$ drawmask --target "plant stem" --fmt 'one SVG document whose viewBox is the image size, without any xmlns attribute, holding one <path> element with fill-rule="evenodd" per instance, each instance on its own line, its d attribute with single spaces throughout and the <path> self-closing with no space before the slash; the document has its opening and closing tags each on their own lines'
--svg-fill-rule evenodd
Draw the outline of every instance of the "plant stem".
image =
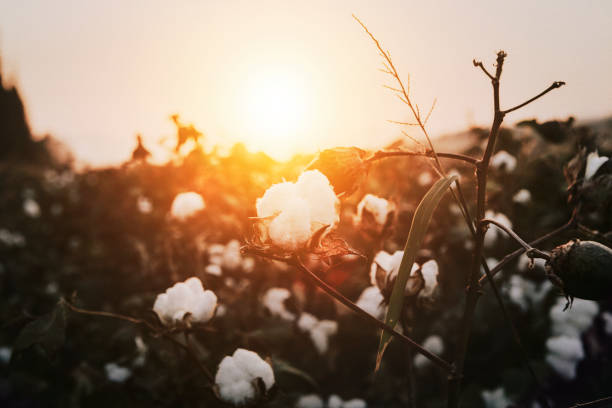
<svg viewBox="0 0 612 408">
<path fill-rule="evenodd" d="M 484 219 L 480 222 L 485 226 L 488 224 L 492 224 L 496 226 L 505 232 L 522 246 L 530 257 L 534 257 L 541 258 L 546 260 L 550 260 L 550 255 L 533 247 L 526 242 L 517 234 L 510 228 L 503 224 L 497 221 L 490 219 Z"/>
<path fill-rule="evenodd" d="M 371 162 L 383 159 L 388 157 L 401 156 L 419 156 L 433 158 L 433 152 L 429 150 L 425 152 L 418 152 L 404 151 L 398 150 L 396 151 L 379 151 L 375 152 L 373 156 L 365 160 L 367 162 Z M 477 159 L 466 155 L 460 154 L 437 152 L 438 157 L 439 157 L 457 160 L 462 161 L 470 165 L 475 166 L 477 162 Z"/>
</svg>

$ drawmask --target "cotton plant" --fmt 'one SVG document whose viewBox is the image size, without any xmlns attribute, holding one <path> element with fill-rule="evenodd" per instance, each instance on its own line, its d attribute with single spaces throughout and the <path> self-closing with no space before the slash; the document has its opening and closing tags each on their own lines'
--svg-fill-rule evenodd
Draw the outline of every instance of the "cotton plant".
<svg viewBox="0 0 612 408">
<path fill-rule="evenodd" d="M 227 403 L 237 406 L 240 406 L 263 399 L 275 384 L 275 378 L 273 370 L 270 364 L 264 360 L 256 353 L 245 349 L 239 348 L 230 356 L 225 356 L 220 363 L 214 378 L 215 390 L 219 398 Z"/>
<path fill-rule="evenodd" d="M 262 300 L 264 306 L 269 312 L 273 316 L 289 321 L 293 321 L 296 319 L 296 315 L 288 310 L 285 305 L 285 301 L 291 297 L 291 292 L 285 288 L 274 287 L 267 290 L 264 294 Z"/>
<path fill-rule="evenodd" d="M 338 207 L 339 201 L 327 177 L 317 170 L 310 170 L 301 174 L 295 183 L 285 182 L 273 185 L 256 202 L 257 217 L 261 220 L 261 241 L 268 242 L 284 251 L 294 251 L 304 247 L 315 234 L 323 228 L 332 228 L 339 222 Z"/>
<path fill-rule="evenodd" d="M 153 306 L 153 310 L 164 325 L 170 326 L 186 322 L 190 323 L 207 323 L 214 315 L 217 304 L 217 296 L 210 290 L 205 290 L 200 279 L 196 277 L 192 277 L 183 282 L 177 283 L 168 289 L 163 293 L 158 295 Z"/>
<path fill-rule="evenodd" d="M 328 320 L 320 320 L 312 314 L 304 312 L 298 317 L 297 325 L 300 330 L 309 334 L 311 340 L 319 354 L 323 355 L 328 351 L 329 345 L 330 337 L 336 334 L 338 330 L 338 324 L 336 321 Z"/>
<path fill-rule="evenodd" d="M 184 221 L 206 208 L 205 202 L 201 195 L 195 192 L 184 192 L 176 195 L 171 205 L 170 215 L 177 220 Z"/>
</svg>

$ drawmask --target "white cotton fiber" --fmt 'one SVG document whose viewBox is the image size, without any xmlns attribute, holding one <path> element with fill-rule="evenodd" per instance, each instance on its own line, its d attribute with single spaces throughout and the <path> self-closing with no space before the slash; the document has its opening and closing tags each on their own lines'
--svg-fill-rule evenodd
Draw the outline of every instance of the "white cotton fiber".
<svg viewBox="0 0 612 408">
<path fill-rule="evenodd" d="M 384 226 L 387 220 L 388 215 L 392 205 L 385 199 L 371 194 L 366 194 L 359 203 L 357 207 L 357 222 L 360 223 L 365 212 L 366 212 L 372 215 L 376 223 L 380 226 Z"/>
<path fill-rule="evenodd" d="M 206 207 L 202 196 L 194 192 L 184 192 L 186 193 L 181 193 L 176 196 L 173 201 L 170 212 L 173 217 L 180 220 L 184 220 L 192 216 Z"/>
<path fill-rule="evenodd" d="M 265 293 L 262 300 L 264 305 L 269 312 L 274 316 L 279 317 L 282 319 L 292 321 L 297 317 L 292 313 L 287 310 L 284 303 L 291 295 L 288 289 L 282 288 L 269 288 Z"/>
<path fill-rule="evenodd" d="M 356 303 L 357 306 L 364 310 L 369 314 L 378 319 L 383 319 L 385 312 L 385 307 L 382 302 L 383 302 L 384 298 L 380 290 L 377 286 L 371 286 L 363 290 Z"/>
<path fill-rule="evenodd" d="M 254 382 L 257 378 L 261 378 L 267 391 L 274 385 L 275 381 L 274 374 L 271 366 L 254 352 L 239 348 L 234 353 L 232 356 L 226 356 L 219 365 L 215 378 L 215 383 L 218 388 L 220 398 L 226 402 L 236 405 L 241 405 L 257 397 Z"/>
<path fill-rule="evenodd" d="M 205 291 L 200 280 L 196 277 L 192 277 L 183 282 L 178 283 L 166 290 L 166 292 L 158 295 L 154 304 L 153 309 L 163 323 L 169 325 L 182 321 L 187 314 L 190 314 L 190 320 L 193 322 L 205 323 L 213 317 L 217 303 L 217 297 L 212 291 L 208 290 Z"/>
</svg>

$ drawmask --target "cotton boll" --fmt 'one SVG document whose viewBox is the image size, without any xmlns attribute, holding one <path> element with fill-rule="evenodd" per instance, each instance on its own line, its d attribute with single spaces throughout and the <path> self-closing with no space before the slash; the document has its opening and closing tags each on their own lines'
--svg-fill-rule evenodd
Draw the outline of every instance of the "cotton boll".
<svg viewBox="0 0 612 408">
<path fill-rule="evenodd" d="M 295 408 L 324 408 L 324 403 L 321 397 L 315 394 L 307 394 L 309 395 L 304 395 L 299 398 L 295 404 Z"/>
<path fill-rule="evenodd" d="M 602 317 L 604 321 L 604 330 L 608 335 L 612 336 L 612 313 L 606 312 L 602 313 Z"/>
<path fill-rule="evenodd" d="M 490 224 L 485 236 L 484 244 L 487 248 L 491 247 L 496 243 L 498 239 L 506 234 L 504 231 L 500 230 L 497 226 Z M 505 215 L 501 213 L 496 213 L 492 210 L 488 210 L 485 214 L 485 218 L 493 220 L 505 226 L 510 229 L 514 228 L 509 218 Z"/>
<path fill-rule="evenodd" d="M 170 214 L 173 217 L 180 220 L 184 220 L 194 215 L 205 208 L 205 204 L 202 196 L 194 192 L 187 192 L 179 194 L 175 197 L 171 206 Z"/>
<path fill-rule="evenodd" d="M 208 247 L 208 259 L 211 264 L 217 265 L 221 267 L 223 265 L 225 246 L 217 243 L 218 244 L 213 244 Z"/>
<path fill-rule="evenodd" d="M 131 377 L 132 373 L 130 369 L 118 365 L 114 363 L 109 363 L 104 366 L 106 374 L 108 380 L 113 382 L 122 383 Z"/>
<path fill-rule="evenodd" d="M 350 399 L 352 400 L 345 401 L 342 406 L 342 408 L 367 408 L 367 404 L 364 400 L 360 399 Z"/>
<path fill-rule="evenodd" d="M 39 205 L 35 200 L 31 198 L 28 198 L 24 200 L 23 205 L 23 210 L 26 215 L 31 218 L 38 218 L 41 214 L 40 206 Z"/>
<path fill-rule="evenodd" d="M 435 354 L 441 354 L 444 350 L 444 345 L 443 341 L 441 337 L 437 335 L 434 335 L 427 337 L 423 343 L 423 347 L 427 350 Z M 426 357 L 421 354 L 417 354 L 414 358 L 414 363 L 415 367 L 420 368 L 427 366 L 431 362 Z"/>
<path fill-rule="evenodd" d="M 430 172 L 425 171 L 420 174 L 417 179 L 418 184 L 423 187 L 430 185 L 433 181 L 433 177 Z"/>
<path fill-rule="evenodd" d="M 0 229 L 0 242 L 9 247 L 21 247 L 25 246 L 26 240 L 25 242 L 25 237 L 21 234 L 16 232 L 12 232 L 6 229 Z"/>
<path fill-rule="evenodd" d="M 254 258 L 250 257 L 245 257 L 247 258 L 243 258 L 241 267 L 245 273 L 250 273 L 254 271 L 256 264 L 256 262 Z"/>
<path fill-rule="evenodd" d="M 283 288 L 269 288 L 265 293 L 263 297 L 263 303 L 266 308 L 272 315 L 280 318 L 286 320 L 293 321 L 296 317 L 293 313 L 289 312 L 285 307 L 284 303 L 292 294 L 287 289 Z"/>
<path fill-rule="evenodd" d="M 434 260 L 430 260 L 421 265 L 421 273 L 425 282 L 424 286 L 419 293 L 419 297 L 428 297 L 432 295 L 437 286 L 438 266 L 437 262 Z"/>
<path fill-rule="evenodd" d="M 369 314 L 378 319 L 383 319 L 385 312 L 385 308 L 383 304 L 384 297 L 377 286 L 370 286 L 363 291 L 359 297 L 356 303 L 357 306 L 364 310 Z"/>
<path fill-rule="evenodd" d="M 565 379 L 568 380 L 574 379 L 576 375 L 576 368 L 578 363 L 584 356 L 584 352 L 582 344 L 579 338 L 564 336 L 557 336 L 547 340 L 546 344 L 548 352 L 545 360 L 554 368 L 557 373 Z"/>
<path fill-rule="evenodd" d="M 516 169 L 517 162 L 516 158 L 507 152 L 507 151 L 501 150 L 495 154 L 491 159 L 490 163 L 493 168 L 505 170 L 507 172 L 512 172 Z"/>
<path fill-rule="evenodd" d="M 222 266 L 230 270 L 234 270 L 240 267 L 242 263 L 242 257 L 240 249 L 241 247 L 239 240 L 231 240 L 224 248 L 223 257 L 223 261 Z"/>
<path fill-rule="evenodd" d="M 139 196 L 137 202 L 137 206 L 139 211 L 144 214 L 148 214 L 152 212 L 153 207 L 152 203 L 147 197 L 141 196 Z"/>
<path fill-rule="evenodd" d="M 599 310 L 599 305 L 595 302 L 576 298 L 571 308 L 564 311 L 566 301 L 560 297 L 551 309 L 549 313 L 552 324 L 552 335 L 557 336 L 564 335 L 570 337 L 579 338 L 582 333 L 592 325 L 593 321 Z"/>
<path fill-rule="evenodd" d="M 215 276 L 220 276 L 222 275 L 222 271 L 221 266 L 220 266 L 217 264 L 210 264 L 205 267 L 205 272 L 208 274 Z"/>
<path fill-rule="evenodd" d="M 192 277 L 183 282 L 178 283 L 166 290 L 166 292 L 157 296 L 153 309 L 164 324 L 169 325 L 181 322 L 186 315 L 190 313 L 190 320 L 193 322 L 205 323 L 213 317 L 217 302 L 217 297 L 212 291 L 208 290 L 204 291 L 201 281 L 197 277 Z"/>
<path fill-rule="evenodd" d="M 507 396 L 504 389 L 500 387 L 492 391 L 486 390 L 482 391 L 481 396 L 483 400 L 484 404 L 486 408 L 506 408 L 513 403 Z"/>
<path fill-rule="evenodd" d="M 257 378 L 261 378 L 267 391 L 273 386 L 275 381 L 273 371 L 270 365 L 255 353 L 251 351 L 238 348 L 232 356 L 226 356 L 219 365 L 215 378 L 215 383 L 217 387 L 219 396 L 223 401 L 237 405 L 241 405 L 258 397 L 254 382 Z"/>
<path fill-rule="evenodd" d="M 310 238 L 312 233 L 311 228 L 311 220 L 309 216 L 309 210 L 308 203 L 304 200 L 300 198 L 294 197 L 287 202 L 283 211 L 273 219 L 269 226 L 268 232 L 271 240 L 277 246 L 286 250 L 292 251 L 297 249 L 306 244 Z"/>
<path fill-rule="evenodd" d="M 526 204 L 530 202 L 531 200 L 531 194 L 529 190 L 525 189 L 521 189 L 521 190 L 514 194 L 513 199 L 512 197 L 513 202 L 520 204 Z"/>
<path fill-rule="evenodd" d="M 298 191 L 294 183 L 287 182 L 276 184 L 267 189 L 263 196 L 257 199 L 256 204 L 257 216 L 263 218 L 272 216 L 282 211 L 285 203 L 298 196 Z"/>
<path fill-rule="evenodd" d="M 371 194 L 366 194 L 360 202 L 357 207 L 357 219 L 359 224 L 363 218 L 364 211 L 372 215 L 375 221 L 379 226 L 383 226 L 386 224 L 388 215 L 391 208 L 390 203 L 386 199 L 382 198 L 376 196 Z"/>
<path fill-rule="evenodd" d="M 310 332 L 310 336 L 313 343 L 319 354 L 324 354 L 327 352 L 329 344 L 329 337 L 337 333 L 338 324 L 334 321 L 328 320 L 320 320 Z"/>
<path fill-rule="evenodd" d="M 12 350 L 11 348 L 6 346 L 2 346 L 1 348 L 0 346 L 0 362 L 7 365 L 11 358 L 12 354 Z"/>
<path fill-rule="evenodd" d="M 319 170 L 310 170 L 301 174 L 296 183 L 299 195 L 308 202 L 310 209 L 310 218 L 312 223 L 319 224 L 313 226 L 313 232 L 325 225 L 334 225 L 338 222 L 339 218 L 337 211 L 338 199 L 335 194 L 333 188 L 326 177 Z"/>
<path fill-rule="evenodd" d="M 504 286 L 504 290 L 507 294 L 511 301 L 520 307 L 524 311 L 528 310 L 530 306 L 538 303 L 544 299 L 552 287 L 552 283 L 546 281 L 539 285 L 532 282 L 517 275 L 512 275 L 507 285 Z"/>
<path fill-rule="evenodd" d="M 298 328 L 302 330 L 303 331 L 309 331 L 313 329 L 319 320 L 313 315 L 305 312 L 301 314 L 298 320 L 297 325 L 298 323 Z"/>
<path fill-rule="evenodd" d="M 584 176 L 585 180 L 589 180 L 595 175 L 597 171 L 603 164 L 609 160 L 609 158 L 605 156 L 599 156 L 597 150 L 588 154 L 586 163 L 585 172 Z"/>
<path fill-rule="evenodd" d="M 343 406 L 344 401 L 337 395 L 333 394 L 328 398 L 327 407 L 328 408 L 342 408 Z"/>
</svg>

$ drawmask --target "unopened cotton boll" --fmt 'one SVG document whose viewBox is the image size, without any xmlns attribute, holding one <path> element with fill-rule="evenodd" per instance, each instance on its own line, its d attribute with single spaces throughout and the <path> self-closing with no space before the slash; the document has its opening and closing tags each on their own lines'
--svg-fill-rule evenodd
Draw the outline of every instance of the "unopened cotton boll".
<svg viewBox="0 0 612 408">
<path fill-rule="evenodd" d="M 291 295 L 288 289 L 282 288 L 269 288 L 265 293 L 263 297 L 263 303 L 267 310 L 274 316 L 279 317 L 282 319 L 292 321 L 297 317 L 292 313 L 287 310 L 284 303 Z"/>
<path fill-rule="evenodd" d="M 369 314 L 378 319 L 383 319 L 385 312 L 385 307 L 383 304 L 384 297 L 377 286 L 371 286 L 363 290 L 357 301 L 356 305 L 365 311 Z"/>
<path fill-rule="evenodd" d="M 389 213 L 391 209 L 391 204 L 386 199 L 378 197 L 372 194 L 366 194 L 357 206 L 357 222 L 360 223 L 364 215 L 364 212 L 371 214 L 375 221 L 379 226 L 383 226 L 386 224 Z"/>
<path fill-rule="evenodd" d="M 490 225 L 486 233 L 484 240 L 484 244 L 487 248 L 491 247 L 496 243 L 498 239 L 506 234 L 504 231 L 500 230 L 500 228 L 494 225 Z M 493 220 L 505 226 L 510 229 L 512 229 L 513 225 L 509 218 L 505 215 L 501 213 L 497 213 L 491 210 L 487 210 L 485 214 L 485 218 Z"/>
<path fill-rule="evenodd" d="M 202 196 L 194 192 L 185 192 L 177 195 L 172 202 L 170 214 L 174 217 L 180 220 L 184 220 L 192 216 L 205 208 L 205 203 Z"/>
<path fill-rule="evenodd" d="M 483 390 L 481 394 L 482 399 L 486 408 L 506 408 L 512 404 L 512 402 L 507 396 L 504 389 L 500 387 L 494 390 Z"/>
<path fill-rule="evenodd" d="M 217 297 L 212 291 L 204 289 L 200 280 L 196 277 L 192 277 L 183 282 L 178 283 L 166 290 L 166 292 L 157 296 L 153 309 L 163 323 L 167 325 L 171 325 L 182 321 L 188 313 L 191 322 L 205 323 L 213 317 L 217 303 Z"/>
<path fill-rule="evenodd" d="M 493 168 L 505 170 L 507 172 L 512 172 L 515 170 L 517 163 L 517 159 L 506 151 L 501 150 L 495 154 L 491 159 L 490 163 Z"/>
<path fill-rule="evenodd" d="M 546 358 L 547 363 L 550 364 L 557 373 L 566 380 L 570 380 L 576 378 L 576 370 L 578 362 L 584 357 L 584 352 L 581 340 L 578 338 L 566 336 L 562 335 L 548 339 L 546 344 L 548 352 Z"/>
<path fill-rule="evenodd" d="M 605 156 L 599 156 L 597 150 L 588 154 L 586 163 L 585 172 L 584 176 L 585 180 L 589 180 L 595 175 L 597 171 L 603 164 L 609 160 L 609 158 Z"/>
<path fill-rule="evenodd" d="M 256 202 L 257 216 L 265 220 L 267 236 L 273 244 L 285 250 L 292 251 L 304 246 L 316 231 L 327 225 L 332 227 L 338 222 L 339 218 L 337 210 L 338 200 L 327 178 L 317 170 L 312 170 L 302 173 L 296 183 L 285 182 L 271 186 Z"/>
<path fill-rule="evenodd" d="M 315 394 L 307 394 L 309 395 L 304 395 L 299 398 L 295 404 L 295 408 L 324 408 L 324 402 L 321 397 Z"/>
<path fill-rule="evenodd" d="M 329 341 L 329 337 L 336 334 L 338 326 L 337 322 L 329 320 L 319 320 L 314 316 L 308 313 L 302 313 L 298 321 L 298 327 L 303 331 L 308 332 L 315 347 L 319 354 L 323 354 L 328 351 Z"/>
<path fill-rule="evenodd" d="M 131 377 L 132 373 L 130 369 L 120 366 L 115 363 L 109 363 L 104 366 L 106 375 L 109 380 L 113 382 L 122 383 Z"/>
<path fill-rule="evenodd" d="M 435 354 L 441 354 L 444 350 L 444 345 L 443 341 L 441 337 L 437 335 L 434 335 L 427 337 L 423 343 L 423 347 L 427 350 Z M 427 366 L 431 361 L 421 354 L 417 354 L 414 358 L 414 363 L 415 367 L 420 368 Z"/>
<path fill-rule="evenodd" d="M 522 189 L 518 191 L 518 192 L 514 194 L 512 199 L 514 203 L 522 204 L 526 204 L 530 202 L 531 200 L 531 194 L 529 190 L 525 189 Z"/>
<path fill-rule="evenodd" d="M 255 386 L 256 379 L 259 378 L 263 381 L 266 391 L 269 391 L 275 383 L 274 373 L 271 366 L 258 355 L 255 352 L 239 348 L 230 356 L 225 356 L 219 365 L 215 378 L 215 385 L 217 386 L 219 397 L 224 401 L 236 405 L 242 405 L 260 397 Z"/>
</svg>

